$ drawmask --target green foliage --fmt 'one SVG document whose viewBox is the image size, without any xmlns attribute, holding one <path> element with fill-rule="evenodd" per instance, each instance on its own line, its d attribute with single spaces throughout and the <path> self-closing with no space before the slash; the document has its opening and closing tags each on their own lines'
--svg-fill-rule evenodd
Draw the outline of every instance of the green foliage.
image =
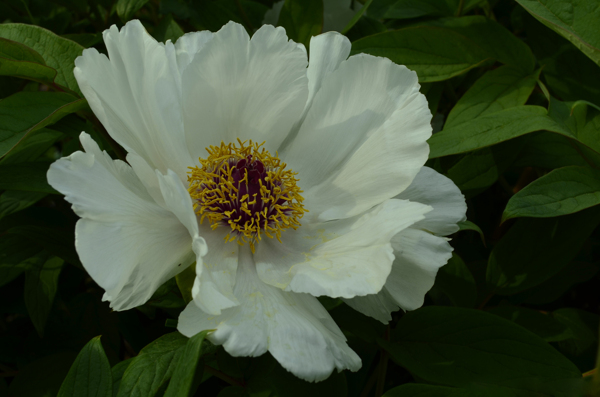
<svg viewBox="0 0 600 397">
<path fill-rule="evenodd" d="M 112 376 L 110 366 L 99 337 L 95 337 L 89 342 L 84 347 L 78 355 L 62 385 L 57 397 L 112 397 Z"/>
<path fill-rule="evenodd" d="M 362 53 L 383 56 L 416 71 L 433 116 L 429 166 L 451 179 L 467 198 L 469 221 L 459 222 L 459 231 L 450 238 L 455 251 L 447 264 L 438 270 L 436 280 L 420 310 L 394 313 L 388 326 L 354 311 L 339 298 L 318 297 L 362 360 L 360 371 L 336 373 L 318 384 L 303 381 L 284 370 L 270 354 L 254 357 L 232 357 L 210 341 L 210 330 L 187 338 L 175 331 L 179 314 L 192 300 L 195 265 L 164 283 L 142 307 L 116 313 L 102 300 L 104 291 L 89 277 L 77 254 L 75 236 L 77 217 L 65 199 L 46 182 L 50 163 L 81 149 L 78 137 L 85 130 L 113 158 L 125 159 L 126 152 L 110 138 L 82 95 L 73 72 L 75 59 L 87 48 L 107 54 L 101 33 L 115 23 L 119 28 L 130 19 L 139 19 L 155 40 L 176 42 L 184 33 L 207 29 L 215 32 L 230 20 L 243 24 L 250 35 L 261 25 L 274 0 L 26 0 L 0 1 L 0 332 L 0 396 L 64 397 L 73 396 L 367 397 L 418 397 L 593 396 L 593 370 L 598 364 L 600 252 L 600 9 L 594 0 L 496 0 L 353 0 L 356 12 L 339 25 L 352 43 L 352 55 Z M 335 14 L 330 12 L 331 0 L 285 0 L 273 21 L 293 40 L 307 46 Z"/>
</svg>

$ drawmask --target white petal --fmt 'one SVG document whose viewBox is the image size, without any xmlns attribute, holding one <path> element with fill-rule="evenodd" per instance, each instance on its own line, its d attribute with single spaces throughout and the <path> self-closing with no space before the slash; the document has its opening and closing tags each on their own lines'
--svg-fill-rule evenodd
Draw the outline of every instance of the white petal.
<svg viewBox="0 0 600 397">
<path fill-rule="evenodd" d="M 282 243 L 264 238 L 257 246 L 255 257 L 258 273 L 262 280 L 274 286 L 290 291 L 308 293 L 312 295 L 350 298 L 379 292 L 383 286 L 390 271 L 394 258 L 390 241 L 395 234 L 424 218 L 424 214 L 431 210 L 429 206 L 400 200 L 388 200 L 362 216 L 331 222 L 303 226 L 296 231 L 285 231 L 282 235 Z"/>
<path fill-rule="evenodd" d="M 431 136 L 430 114 L 425 97 L 420 93 L 416 74 L 403 66 L 394 64 L 387 59 L 363 55 L 356 55 L 341 63 L 338 69 L 329 74 L 318 91 L 296 138 L 280 156 L 298 175 L 308 208 L 323 221 L 356 215 L 396 195 L 408 187 L 426 160 L 429 150 L 426 140 Z"/>
<path fill-rule="evenodd" d="M 237 267 L 239 246 L 235 241 L 227 243 L 223 240 L 227 233 L 221 227 L 214 230 L 207 226 L 201 226 L 201 234 L 205 238 L 208 248 L 206 255 L 202 259 L 202 265 L 196 265 L 196 271 L 197 275 L 193 285 L 192 294 L 195 304 L 202 310 L 207 313 L 215 315 L 221 314 L 221 310 L 231 307 L 239 305 L 239 303 L 233 292 Z"/>
<path fill-rule="evenodd" d="M 386 324 L 392 319 L 391 312 L 397 311 L 399 307 L 392 296 L 389 293 L 385 287 L 379 293 L 365 296 L 358 296 L 351 299 L 343 299 L 344 302 L 354 309 L 366 315 L 374 318 Z"/>
<path fill-rule="evenodd" d="M 134 172 L 125 162 L 112 160 L 106 152 L 101 152 L 98 145 L 84 132 L 80 139 L 86 152 L 77 152 L 52 164 L 48 173 L 48 181 L 56 189 L 65 194 L 65 199 L 72 203 L 74 211 L 81 217 L 76 226 L 76 248 L 86 270 L 99 285 L 106 290 L 105 299 L 110 300 L 112 309 L 125 310 L 145 303 L 160 285 L 182 270 L 194 260 L 192 249 L 193 238 L 188 227 L 194 228 L 189 220 L 187 228 L 180 220 L 184 213 L 185 197 L 175 198 L 176 192 L 170 192 L 173 196 L 164 195 L 166 209 L 156 204 Z M 196 246 L 201 250 L 203 240 L 196 235 Z M 170 179 L 180 183 L 176 176 L 170 175 Z"/>
<path fill-rule="evenodd" d="M 275 26 L 277 26 L 279 18 L 280 13 L 284 5 L 285 1 L 286 0 L 281 0 L 274 3 L 273 4 L 272 8 L 268 10 L 265 14 L 263 19 L 262 24 L 267 24 Z"/>
<path fill-rule="evenodd" d="M 159 43 L 150 36 L 139 21 L 135 20 L 126 24 L 120 31 L 114 25 L 104 32 L 104 40 L 109 54 L 109 58 L 94 49 L 86 49 L 81 57 L 76 58 L 74 73 L 81 89 L 92 109 L 112 137 L 128 151 L 138 154 L 153 168 L 165 173 L 170 169 L 174 170 L 184 181 L 188 166 L 193 163 L 185 144 L 181 100 L 181 83 L 173 45 Z"/>
<path fill-rule="evenodd" d="M 259 356 L 269 351 L 282 366 L 297 376 L 308 381 L 318 381 L 327 378 L 334 369 L 349 369 L 355 371 L 361 367 L 360 358 L 347 346 L 345 337 L 326 311 L 315 298 L 304 294 L 287 293 L 263 283 L 257 276 L 247 245 L 241 254 L 236 281 L 235 293 L 241 305 L 227 309 L 219 316 L 207 315 L 191 302 L 180 315 L 178 328 L 181 333 L 190 337 L 203 330 L 216 329 L 208 338 L 215 344 L 222 344 L 227 352 L 233 356 Z"/>
<path fill-rule="evenodd" d="M 239 138 L 243 140 L 251 139 L 260 143 L 266 141 L 265 147 L 273 153 L 279 146 L 295 122 L 299 119 L 307 98 L 306 53 L 293 42 L 288 40 L 284 29 L 266 25 L 260 28 L 250 40 L 242 25 L 230 22 L 217 32 L 185 70 L 183 76 L 183 89 L 186 135 L 191 152 L 199 156 L 206 155 L 205 148 L 211 145 L 234 142 Z"/>
<path fill-rule="evenodd" d="M 209 41 L 213 38 L 213 33 L 209 31 L 196 32 L 186 33 L 176 41 L 175 46 L 176 59 L 180 74 L 183 74 L 183 72 L 205 45 Z"/>
<path fill-rule="evenodd" d="M 385 285 L 386 289 L 400 307 L 406 310 L 414 310 L 422 306 L 426 292 L 433 286 L 438 269 L 447 263 L 451 256 L 453 249 L 446 238 L 435 236 L 425 231 L 409 228 L 395 236 L 392 242 L 396 257 L 389 277 Z"/>
<path fill-rule="evenodd" d="M 360 296 L 344 301 L 357 311 L 374 318 L 384 323 L 388 323 L 391 319 L 390 313 L 401 308 L 405 310 L 415 310 L 423 305 L 425 295 L 433 286 L 438 269 L 446 264 L 452 254 L 453 249 L 446 238 L 436 236 L 424 231 L 410 227 L 397 235 L 391 240 L 394 248 L 395 259 L 389 276 L 382 291 L 374 295 Z"/>
<path fill-rule="evenodd" d="M 417 223 L 413 228 L 420 228 L 442 236 L 450 235 L 458 231 L 457 223 L 466 220 L 466 203 L 464 197 L 458 188 L 450 179 L 427 167 L 422 167 L 410 186 L 406 190 L 399 194 L 396 198 L 409 200 L 429 205 L 433 207 L 433 211 L 427 214 L 424 220 Z"/>
</svg>

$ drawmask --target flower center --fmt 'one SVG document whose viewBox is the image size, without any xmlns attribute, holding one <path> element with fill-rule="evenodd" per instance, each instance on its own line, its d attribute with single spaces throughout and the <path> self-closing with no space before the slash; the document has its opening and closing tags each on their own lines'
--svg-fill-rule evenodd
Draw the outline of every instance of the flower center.
<svg viewBox="0 0 600 397">
<path fill-rule="evenodd" d="M 207 218 L 213 230 L 220 225 L 227 226 L 231 229 L 225 239 L 228 243 L 235 240 L 241 245 L 248 242 L 253 252 L 255 243 L 261 240 L 261 234 L 271 238 L 275 237 L 280 241 L 281 232 L 288 228 L 296 229 L 300 225 L 299 220 L 304 214 L 302 191 L 297 185 L 296 173 L 285 169 L 286 165 L 277 156 L 273 156 L 259 144 L 250 141 L 244 142 L 238 139 L 239 146 L 231 143 L 207 148 L 208 155 L 206 159 L 198 159 L 202 167 L 191 167 L 188 173 L 189 191 L 194 203 L 194 210 L 201 218 L 201 223 Z"/>
</svg>

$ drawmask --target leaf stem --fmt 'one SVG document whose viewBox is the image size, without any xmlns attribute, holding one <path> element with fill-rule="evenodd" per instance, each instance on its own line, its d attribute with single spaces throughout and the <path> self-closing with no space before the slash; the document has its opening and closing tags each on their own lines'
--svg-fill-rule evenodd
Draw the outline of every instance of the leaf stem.
<svg viewBox="0 0 600 397">
<path fill-rule="evenodd" d="M 461 16 L 464 5 L 464 0 L 460 0 L 457 11 L 455 16 L 458 17 L 460 17 Z"/>
<path fill-rule="evenodd" d="M 377 381 L 375 393 L 375 396 L 378 397 L 382 396 L 384 392 L 385 383 L 387 371 L 388 361 L 388 354 L 386 350 L 382 348 L 380 351 L 381 355 L 380 354 L 380 359 L 377 371 L 378 375 L 377 376 Z M 385 341 L 389 341 L 390 326 L 388 325 L 385 332 L 384 337 Z"/>
</svg>

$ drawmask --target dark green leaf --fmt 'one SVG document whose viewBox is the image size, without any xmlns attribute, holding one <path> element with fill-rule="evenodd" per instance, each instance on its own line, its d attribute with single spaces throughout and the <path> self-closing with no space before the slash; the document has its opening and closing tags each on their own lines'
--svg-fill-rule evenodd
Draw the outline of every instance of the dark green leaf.
<svg viewBox="0 0 600 397">
<path fill-rule="evenodd" d="M 192 289 L 196 275 L 195 266 L 196 266 L 195 262 L 182 272 L 175 276 L 176 282 L 185 303 L 186 304 L 192 301 Z"/>
<path fill-rule="evenodd" d="M 600 9 L 595 2 L 583 0 L 571 0 L 567 2 L 559 0 L 547 0 L 543 2 L 532 0 L 517 0 L 518 3 L 525 8 L 528 12 L 545 25 L 570 41 L 580 50 L 600 66 L 600 33 L 597 28 L 600 17 Z"/>
<path fill-rule="evenodd" d="M 488 312 L 497 315 L 515 323 L 532 332 L 548 342 L 554 342 L 572 338 L 572 334 L 565 325 L 555 319 L 553 316 L 546 312 L 542 312 L 522 307 L 507 305 L 501 305 L 488 310 Z"/>
<path fill-rule="evenodd" d="M 69 114 L 85 108 L 88 102 L 84 99 L 78 99 L 69 94 L 54 92 L 20 92 L 0 101 L 0 157 L 4 156 L 20 143 L 31 133 L 57 121 Z"/>
<path fill-rule="evenodd" d="M 427 16 L 435 17 L 436 16 L 455 16 L 459 8 L 460 0 L 382 0 L 376 2 L 369 14 L 376 18 L 403 19 L 409 19 Z M 464 13 L 469 11 L 482 2 L 481 0 L 467 0 L 462 2 L 462 12 Z"/>
<path fill-rule="evenodd" d="M 62 259 L 45 254 L 40 254 L 38 263 L 26 271 L 24 295 L 25 293 L 25 301 L 30 318 L 39 334 L 43 335 L 45 325 L 51 310 L 54 299 L 58 286 L 58 279 L 64 262 Z"/>
<path fill-rule="evenodd" d="M 26 191 L 56 194 L 59 193 L 49 185 L 46 179 L 46 174 L 50 164 L 42 161 L 37 163 L 32 163 L 20 164 L 0 165 L 0 189 Z"/>
<path fill-rule="evenodd" d="M 445 80 L 461 74 L 490 60 L 496 60 L 520 69 L 527 74 L 532 73 L 535 61 L 531 52 L 525 44 L 500 25 L 483 17 L 474 16 L 448 20 L 436 26 L 416 26 L 366 37 L 353 43 L 353 54 L 362 52 L 389 58 L 396 63 L 402 64 L 417 72 L 420 82 L 429 82 Z"/>
<path fill-rule="evenodd" d="M 54 145 L 57 140 L 64 137 L 64 134 L 47 128 L 43 128 L 28 136 L 4 157 L 0 161 L 0 165 L 14 164 L 18 164 L 30 162 L 54 160 L 56 158 L 51 155 L 47 155 L 48 150 Z"/>
<path fill-rule="evenodd" d="M 512 297 L 515 301 L 538 305 L 549 303 L 558 299 L 575 284 L 587 281 L 593 277 L 598 271 L 598 266 L 588 263 L 575 261 L 562 268 L 560 271 L 538 286 Z"/>
<path fill-rule="evenodd" d="M 131 364 L 127 368 L 121 380 L 117 397 L 143 396 L 151 397 L 156 396 L 158 392 L 164 389 L 185 349 L 187 338 L 176 332 L 162 336 L 141 350 L 140 354 L 132 360 Z"/>
<path fill-rule="evenodd" d="M 160 23 L 153 32 L 153 35 L 158 41 L 165 42 L 168 40 L 174 42 L 180 37 L 184 35 L 184 32 L 177 22 L 173 18 L 170 14 L 162 19 Z"/>
<path fill-rule="evenodd" d="M 63 382 L 57 397 L 112 397 L 112 376 L 110 366 L 100 340 L 100 336 L 94 338 L 89 342 L 85 346 L 80 352 L 72 366 L 67 376 Z"/>
<path fill-rule="evenodd" d="M 377 56 L 386 57 L 399 64 L 403 64 L 418 74 L 420 82 L 432 82 L 445 80 L 463 73 L 482 64 L 490 58 L 487 52 L 476 45 L 468 38 L 449 29 L 426 26 L 417 26 L 376 34 L 355 41 L 352 46 L 352 54 L 361 53 L 366 53 Z"/>
<path fill-rule="evenodd" d="M 134 14 L 146 4 L 150 0 L 118 0 L 116 6 L 116 10 L 118 15 L 123 22 L 130 20 Z"/>
<path fill-rule="evenodd" d="M 17 235 L 7 234 L 0 240 L 0 286 L 7 284 L 26 270 L 35 266 L 38 260 L 38 255 L 43 250 L 29 240 Z"/>
<path fill-rule="evenodd" d="M 116 397 L 119 389 L 120 383 L 125 372 L 128 367 L 135 358 L 131 358 L 120 362 L 113 366 L 111 370 L 112 386 L 112 396 Z"/>
<path fill-rule="evenodd" d="M 596 347 L 598 336 L 598 325 L 600 318 L 595 314 L 583 310 L 570 308 L 566 308 L 556 310 L 552 313 L 553 317 L 569 329 L 573 338 L 560 343 L 561 350 L 565 350 L 574 355 L 579 355 L 591 347 Z"/>
<path fill-rule="evenodd" d="M 13 191 L 6 190 L 0 196 L 0 218 L 27 208 L 47 196 L 47 193 L 41 192 Z"/>
<path fill-rule="evenodd" d="M 52 84 L 57 73 L 56 70 L 46 66 L 44 59 L 36 52 L 30 48 L 20 43 L 2 38 L 0 38 L 0 75 L 13 76 L 33 80 L 47 84 Z"/>
<path fill-rule="evenodd" d="M 198 367 L 203 351 L 202 347 L 206 336 L 214 330 L 207 330 L 199 333 L 189 339 L 173 373 L 172 378 L 165 393 L 165 397 L 191 397 L 194 393 L 199 381 L 202 377 L 202 366 Z"/>
<path fill-rule="evenodd" d="M 536 132 L 522 138 L 525 142 L 518 158 L 514 163 L 515 167 L 535 167 L 551 169 L 574 165 L 581 166 L 589 165 L 586 159 L 591 162 L 593 153 L 590 149 L 572 139 L 566 137 L 558 134 L 547 132 Z M 600 157 L 597 164 L 600 166 Z"/>
<path fill-rule="evenodd" d="M 30 240 L 32 242 L 43 248 L 50 254 L 57 256 L 70 263 L 75 265 L 79 264 L 79 260 L 75 250 L 73 229 L 66 229 L 55 227 L 54 228 L 36 225 L 18 225 L 10 229 L 8 233 L 12 235 L 19 235 Z"/>
<path fill-rule="evenodd" d="M 494 248 L 489 258 L 486 278 L 490 289 L 496 293 L 503 295 L 509 295 L 517 293 L 540 284 L 551 277 L 570 262 L 578 252 L 587 238 L 600 222 L 600 208 L 591 208 L 574 214 L 553 218 L 525 218 L 518 221 Z"/>
<path fill-rule="evenodd" d="M 367 0 L 363 5 L 359 11 L 355 13 L 355 14 L 341 32 L 341 33 L 345 35 L 358 21 L 365 13 L 366 11 L 370 6 L 373 2 L 373 0 Z"/>
<path fill-rule="evenodd" d="M 73 74 L 74 65 L 74 61 L 82 52 L 84 48 L 80 45 L 70 40 L 58 36 L 46 29 L 36 26 L 21 24 L 8 23 L 0 25 L 0 37 L 21 43 L 31 48 L 42 56 L 47 66 L 57 71 L 55 79 L 56 83 L 71 90 L 81 95 L 78 85 Z"/>
<path fill-rule="evenodd" d="M 548 112 L 548 116 L 554 120 L 562 129 L 580 142 L 597 152 L 600 153 L 600 111 L 595 107 L 584 101 L 579 101 L 572 103 L 567 103 L 559 101 L 551 97 Z"/>
<path fill-rule="evenodd" d="M 76 355 L 71 352 L 62 352 L 46 356 L 29 363 L 21 369 L 16 377 L 11 383 L 9 389 L 9 396 L 38 397 L 51 397 L 56 396 L 65 377 L 69 371 L 70 367 L 74 360 Z"/>
<path fill-rule="evenodd" d="M 472 222 L 467 220 L 468 221 L 463 221 L 458 223 L 457 225 L 459 226 L 459 231 L 461 231 L 470 230 L 475 231 L 480 234 L 482 241 L 485 241 L 485 237 L 480 227 L 476 225 L 476 224 Z"/>
<path fill-rule="evenodd" d="M 569 396 L 565 394 L 553 394 L 557 383 L 566 380 L 579 378 L 581 374 L 573 364 L 540 338 L 519 326 L 511 322 L 480 310 L 444 307 L 426 307 L 412 312 L 408 312 L 399 322 L 393 334 L 393 343 L 379 339 L 379 343 L 389 352 L 392 359 L 422 380 L 448 386 L 466 387 L 475 382 L 481 385 L 497 386 L 509 388 L 517 395 L 527 396 L 545 392 L 555 396 Z"/>
<path fill-rule="evenodd" d="M 454 387 L 438 386 L 423 384 L 406 384 L 387 391 L 382 397 L 511 397 L 516 395 L 514 390 L 496 385 L 492 386 L 486 385 L 470 385 L 458 388 Z"/>
<path fill-rule="evenodd" d="M 552 217 L 574 213 L 593 206 L 600 204 L 600 171 L 587 167 L 571 166 L 554 170 L 531 183 L 511 197 L 503 213 L 502 221 L 518 217 L 533 217 L 537 218 Z"/>
<path fill-rule="evenodd" d="M 506 66 L 502 66 L 485 74 L 475 82 L 473 86 L 466 92 L 456 104 L 448 116 L 444 128 L 447 129 L 484 115 L 489 114 L 509 108 L 524 105 L 535 87 L 537 79 L 539 76 L 539 70 L 532 74 L 524 74 L 521 70 Z"/>
<path fill-rule="evenodd" d="M 184 308 L 187 302 L 183 300 L 177 283 L 174 276 L 158 288 L 147 303 L 149 305 L 154 307 L 169 308 Z M 192 277 L 192 284 L 195 277 L 195 273 Z M 191 288 L 190 293 L 191 295 Z"/>
<path fill-rule="evenodd" d="M 279 16 L 278 25 L 284 27 L 289 38 L 304 45 L 309 48 L 310 38 L 321 33 L 323 28 L 323 0 L 285 0 L 285 2 Z"/>
<path fill-rule="evenodd" d="M 438 292 L 444 294 L 454 306 L 461 307 L 474 307 L 477 299 L 477 290 L 474 277 L 461 258 L 457 255 L 453 254 L 452 258 L 438 271 L 433 289 L 429 292 L 433 294 Z"/>
<path fill-rule="evenodd" d="M 538 106 L 525 105 L 511 108 L 479 117 L 471 121 L 465 122 L 455 127 L 444 130 L 432 136 L 428 141 L 431 149 L 430 158 L 434 158 L 479 149 L 512 139 L 534 131 L 547 130 L 555 132 L 571 137 L 570 132 L 549 117 L 546 109 Z"/>
</svg>

